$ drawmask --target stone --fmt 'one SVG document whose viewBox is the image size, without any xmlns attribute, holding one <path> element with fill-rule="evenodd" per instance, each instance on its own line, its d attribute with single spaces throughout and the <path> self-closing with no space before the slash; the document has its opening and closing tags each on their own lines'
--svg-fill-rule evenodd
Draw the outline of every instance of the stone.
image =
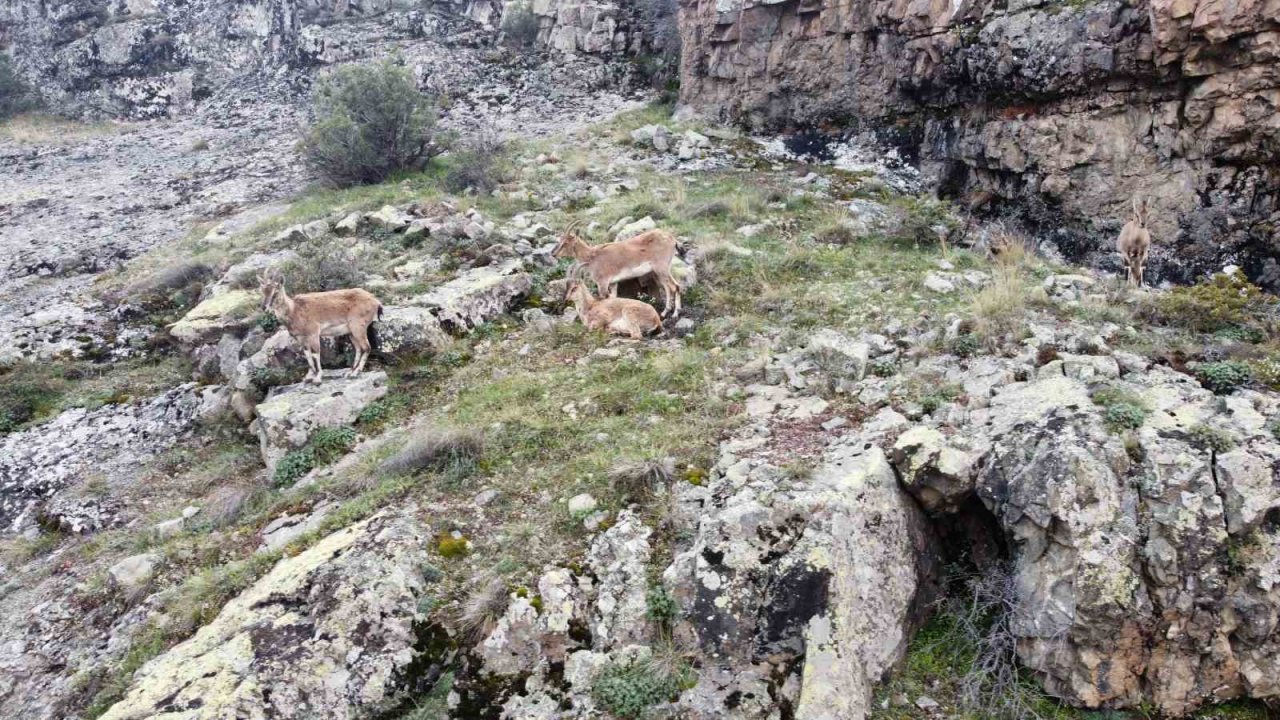
<svg viewBox="0 0 1280 720">
<path fill-rule="evenodd" d="M 646 216 L 641 219 L 625 223 L 618 228 L 615 233 L 615 240 L 622 240 L 630 238 L 652 229 L 656 229 L 657 225 L 656 221 L 650 216 Z"/>
<path fill-rule="evenodd" d="M 573 515 L 584 515 L 595 510 L 597 506 L 597 501 L 589 494 L 583 493 L 570 498 L 568 502 L 568 510 Z"/>
<path fill-rule="evenodd" d="M 184 344 L 193 345 L 216 341 L 226 333 L 236 333 L 246 329 L 261 305 L 261 296 L 257 291 L 243 290 L 231 290 L 222 294 L 211 297 L 201 302 L 181 319 L 169 327 L 170 335 Z"/>
<path fill-rule="evenodd" d="M 267 399 L 256 407 L 257 420 L 253 424 L 259 439 L 262 455 L 269 472 L 274 472 L 276 463 L 291 450 L 303 446 L 316 429 L 349 425 L 355 421 L 361 410 L 387 393 L 385 372 L 367 372 L 357 377 L 327 380 L 319 384 L 305 383 L 273 388 Z"/>
<path fill-rule="evenodd" d="M 124 558 L 111 566 L 108 571 L 108 576 L 113 586 L 125 592 L 135 592 L 145 587 L 151 581 L 160 558 L 154 553 L 143 553 Z"/>
<path fill-rule="evenodd" d="M 593 648 L 610 649 L 616 646 L 644 642 L 648 636 L 648 626 L 646 622 L 648 582 L 646 568 L 651 552 L 649 538 L 652 533 L 635 511 L 628 509 L 620 512 L 614 525 L 594 539 L 587 556 L 587 563 L 598 580 L 594 614 L 591 621 Z"/>
<path fill-rule="evenodd" d="M 426 562 L 427 531 L 408 513 L 393 515 L 385 512 L 327 536 L 296 556 L 286 557 L 249 588 L 227 602 L 215 618 L 192 637 L 159 655 L 136 673 L 123 697 L 101 716 L 107 720 L 123 720 L 160 715 L 175 707 L 197 707 L 201 713 L 219 717 L 243 712 L 256 717 L 293 714 L 304 701 L 309 706 L 308 717 L 341 719 L 362 708 L 371 712 L 398 692 L 395 680 L 416 658 L 414 624 L 419 618 L 419 601 L 427 595 Z"/>
<path fill-rule="evenodd" d="M 939 294 L 949 294 L 956 291 L 956 287 L 954 279 L 946 273 L 942 273 L 931 271 L 923 278 L 923 284 L 926 289 Z"/>
<path fill-rule="evenodd" d="M 805 356 L 812 360 L 819 369 L 833 379 L 857 382 L 865 377 L 870 350 L 866 343 L 856 341 L 834 330 L 822 329 L 811 335 L 805 349 Z"/>
<path fill-rule="evenodd" d="M 410 300 L 410 304 L 430 310 L 444 328 L 456 332 L 467 332 L 487 320 L 505 312 L 518 299 L 528 294 L 533 286 L 533 277 L 523 270 L 523 263 L 518 259 L 511 259 L 498 264 L 468 270 L 454 279 Z"/>
<path fill-rule="evenodd" d="M 364 219 L 364 215 L 358 212 L 354 212 L 347 215 L 333 226 L 333 232 L 340 237 L 348 237 L 356 234 L 359 230 Z"/>
<path fill-rule="evenodd" d="M 431 309 L 414 306 L 384 306 L 382 317 L 374 327 L 379 340 L 379 348 L 382 352 L 400 354 L 415 354 L 438 350 L 448 346 L 453 340 L 442 326 L 435 313 Z"/>
</svg>

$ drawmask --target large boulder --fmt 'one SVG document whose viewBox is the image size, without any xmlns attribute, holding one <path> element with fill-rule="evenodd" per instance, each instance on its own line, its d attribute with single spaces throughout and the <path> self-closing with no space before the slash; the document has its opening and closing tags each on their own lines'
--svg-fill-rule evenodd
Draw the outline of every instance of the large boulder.
<svg viewBox="0 0 1280 720">
<path fill-rule="evenodd" d="M 872 688 L 901 657 L 932 595 L 937 553 L 924 516 L 901 490 L 884 452 L 875 446 L 877 431 L 838 440 L 816 460 L 816 469 L 804 481 L 791 480 L 770 458 L 787 456 L 761 426 L 723 445 L 713 481 L 707 488 L 685 488 L 682 500 L 696 524 L 696 537 L 664 573 L 663 579 L 686 611 L 679 630 L 695 639 L 705 657 L 698 684 L 681 697 L 680 707 L 690 718 L 775 718 L 777 704 L 788 703 L 799 718 L 858 718 L 869 713 Z M 776 698 L 766 689 L 773 681 L 788 694 Z"/>
<path fill-rule="evenodd" d="M 533 287 L 533 277 L 523 270 L 523 262 L 517 258 L 497 264 L 468 270 L 456 278 L 412 299 L 409 304 L 429 309 L 443 327 L 455 332 L 467 332 L 482 323 L 507 311 L 517 299 L 527 294 Z"/>
<path fill-rule="evenodd" d="M 390 306 L 384 308 L 383 315 L 374 327 L 378 339 L 380 352 L 389 353 L 418 353 L 439 349 L 451 343 L 451 337 L 442 327 L 434 312 L 429 308 L 413 306 Z"/>
<path fill-rule="evenodd" d="M 326 380 L 319 384 L 303 383 L 273 389 L 265 401 L 255 407 L 257 416 L 253 426 L 258 434 L 263 458 L 270 472 L 274 472 L 276 463 L 291 450 L 303 446 L 316 429 L 338 427 L 353 423 L 363 408 L 387 394 L 385 372 L 369 372 L 356 377 Z"/>
<path fill-rule="evenodd" d="M 262 301 L 260 293 L 250 290 L 228 290 L 204 300 L 169 328 L 171 335 L 183 344 L 196 345 L 217 341 L 224 333 L 238 333 L 248 328 Z"/>
<path fill-rule="evenodd" d="M 139 668 L 126 695 L 103 715 L 104 720 L 138 720 L 166 715 L 204 717 L 348 718 L 387 711 L 401 698 L 398 684 L 417 654 L 415 627 L 430 582 L 424 576 L 428 532 L 410 509 L 393 514 L 384 513 L 331 534 L 298 555 L 281 560 L 268 574 L 226 604 L 216 618 L 192 637 Z"/>
</svg>

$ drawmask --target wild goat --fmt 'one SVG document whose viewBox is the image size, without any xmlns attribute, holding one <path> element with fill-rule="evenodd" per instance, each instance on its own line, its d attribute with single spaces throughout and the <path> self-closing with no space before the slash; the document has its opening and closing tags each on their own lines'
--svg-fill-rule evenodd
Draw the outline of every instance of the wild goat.
<svg viewBox="0 0 1280 720">
<path fill-rule="evenodd" d="M 1133 201 L 1133 216 L 1123 227 L 1117 240 L 1117 249 L 1121 254 L 1126 267 L 1127 278 L 1130 283 L 1139 287 L 1143 286 L 1143 270 L 1151 242 L 1151 237 L 1147 228 L 1148 212 L 1148 201 L 1134 196 Z"/>
<path fill-rule="evenodd" d="M 589 275 L 596 286 L 600 299 L 617 297 L 617 284 L 622 281 L 653 274 L 664 295 L 663 316 L 678 317 L 681 307 L 680 287 L 671 274 L 671 263 L 680 245 L 673 234 L 660 230 L 650 230 L 625 240 L 594 246 L 588 245 L 570 227 L 560 238 L 552 253 L 555 258 L 573 257 Z M 674 309 L 671 303 L 674 296 Z"/>
<path fill-rule="evenodd" d="M 261 274 L 260 284 L 263 295 L 263 310 L 270 312 L 284 324 L 290 334 L 302 345 L 309 369 L 304 381 L 321 382 L 323 370 L 321 364 L 321 337 L 338 337 L 350 334 L 356 351 L 354 361 L 347 377 L 354 377 L 362 371 L 371 351 L 369 336 L 370 325 L 381 317 L 384 308 L 375 296 L 363 289 L 350 289 L 300 294 L 291 298 L 286 292 L 282 278 L 277 274 L 269 272 Z"/>
<path fill-rule="evenodd" d="M 595 299 L 582 282 L 574 282 L 568 288 L 567 297 L 573 301 L 584 324 L 591 329 L 603 328 L 612 333 L 638 339 L 661 328 L 662 322 L 656 310 L 649 304 L 638 300 L 623 298 Z"/>
</svg>

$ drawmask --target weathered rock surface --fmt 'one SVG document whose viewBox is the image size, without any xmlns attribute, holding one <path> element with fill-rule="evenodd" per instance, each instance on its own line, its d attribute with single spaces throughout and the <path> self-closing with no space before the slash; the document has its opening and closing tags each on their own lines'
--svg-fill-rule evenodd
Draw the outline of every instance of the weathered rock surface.
<svg viewBox="0 0 1280 720">
<path fill-rule="evenodd" d="M 1093 242 L 1113 239 L 1135 193 L 1151 198 L 1156 275 L 1185 280 L 1235 261 L 1270 288 L 1280 287 L 1280 254 L 1276 250 L 1279 179 L 1270 167 L 1280 126 L 1276 53 L 1270 50 L 1280 23 L 1269 4 L 1255 0 L 1227 6 L 1216 0 L 1146 0 L 1128 4 L 1112 0 L 1081 5 L 1041 2 L 1008 4 L 985 0 L 962 3 L 837 2 L 833 0 L 682 0 L 681 102 L 704 113 L 744 119 L 754 125 L 788 125 L 851 116 L 882 126 L 910 124 L 911 132 L 894 131 L 944 193 L 988 190 L 1003 198 L 1059 209 L 1088 227 Z M 1067 237 L 1066 249 L 1078 254 L 1091 248 Z"/>
<path fill-rule="evenodd" d="M 22 532 L 34 527 L 40 519 L 69 533 L 89 532 L 124 521 L 117 495 L 128 485 L 138 480 L 141 469 L 158 453 L 174 444 L 193 426 L 201 402 L 195 384 L 184 384 L 148 401 L 130 405 L 108 405 L 92 411 L 80 408 L 65 411 L 47 423 L 0 438 L 0 532 Z M 108 492 L 82 492 L 81 485 L 95 477 L 107 482 Z"/>
<path fill-rule="evenodd" d="M 142 719 L 178 712 L 201 717 L 349 718 L 386 709 L 398 698 L 399 673 L 416 658 L 414 625 L 429 584 L 425 577 L 427 529 L 408 512 L 385 513 L 329 535 L 299 555 L 281 560 L 268 574 L 231 601 L 196 635 L 141 667 L 125 697 L 101 717 L 110 720 Z"/>
<path fill-rule="evenodd" d="M 354 378 L 325 379 L 321 384 L 303 383 L 273 389 L 267 399 L 256 407 L 257 418 L 253 423 L 259 438 L 262 454 L 269 471 L 274 472 L 275 465 L 288 451 L 303 446 L 316 429 L 336 427 L 352 424 L 362 409 L 386 394 L 386 374 L 382 372 L 368 372 Z"/>
<path fill-rule="evenodd" d="M 412 299 L 410 304 L 430 310 L 442 326 L 456 332 L 467 332 L 481 323 L 506 311 L 516 299 L 527 294 L 533 286 L 533 277 L 523 270 L 523 262 L 517 258 L 499 264 L 472 269 L 456 278 Z"/>
</svg>

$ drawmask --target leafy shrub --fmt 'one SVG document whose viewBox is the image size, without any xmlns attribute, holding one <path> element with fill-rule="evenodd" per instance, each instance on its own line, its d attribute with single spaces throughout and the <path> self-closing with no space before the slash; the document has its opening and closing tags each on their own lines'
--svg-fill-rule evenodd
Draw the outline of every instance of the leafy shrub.
<svg viewBox="0 0 1280 720">
<path fill-rule="evenodd" d="M 281 274 L 285 281 L 285 288 L 291 294 L 336 290 L 360 286 L 365 279 L 357 263 L 353 262 L 346 252 L 338 244 L 318 243 L 298 247 L 298 258 L 284 264 L 281 268 Z"/>
<path fill-rule="evenodd" d="M 273 477 L 273 485 L 277 487 L 283 487 L 291 485 L 300 479 L 316 466 L 314 453 L 309 446 L 288 452 L 277 464 Z"/>
<path fill-rule="evenodd" d="M 1196 376 L 1204 386 L 1217 394 L 1227 394 L 1248 382 L 1251 378 L 1250 366 L 1240 361 L 1220 361 L 1199 364 L 1194 370 Z"/>
<path fill-rule="evenodd" d="M 1237 444 L 1230 432 L 1201 423 L 1190 428 L 1187 433 L 1187 440 L 1193 446 L 1216 453 L 1222 453 L 1230 450 Z"/>
<path fill-rule="evenodd" d="M 17 73 L 7 55 L 0 54 L 0 121 L 21 113 L 28 112 L 37 108 L 41 105 L 39 97 L 35 92 Z"/>
<path fill-rule="evenodd" d="M 617 663 L 607 665 L 597 678 L 592 688 L 592 696 L 602 708 L 616 716 L 629 719 L 638 718 L 651 706 L 674 699 L 682 688 L 684 679 L 681 673 L 664 673 L 649 662 L 632 662 L 627 664 Z"/>
<path fill-rule="evenodd" d="M 279 320 L 273 313 L 268 312 L 264 312 L 259 314 L 255 321 L 255 325 L 270 335 L 280 328 L 281 324 Z"/>
<path fill-rule="evenodd" d="M 943 406 L 957 400 L 963 392 L 962 387 L 955 385 L 944 385 L 919 395 L 918 402 L 925 414 L 931 414 Z"/>
<path fill-rule="evenodd" d="M 679 604 L 662 585 L 655 585 L 646 593 L 646 603 L 647 607 L 646 614 L 649 619 L 661 626 L 669 626 L 679 613 Z"/>
<path fill-rule="evenodd" d="M 1246 333 L 1249 326 L 1265 317 L 1269 307 L 1276 301 L 1238 273 L 1216 275 L 1204 282 L 1191 287 L 1179 287 L 1158 296 L 1145 312 L 1150 320 L 1163 324 L 1183 327 L 1198 332 L 1214 332 L 1219 331 Z"/>
<path fill-rule="evenodd" d="M 1268 428 L 1273 437 L 1280 440 L 1280 420 L 1274 420 L 1268 424 Z"/>
<path fill-rule="evenodd" d="M 356 434 L 352 428 L 346 427 L 318 429 L 311 437 L 305 446 L 289 452 L 277 463 L 273 478 L 273 484 L 277 487 L 292 485 L 313 469 L 331 463 L 349 451 L 355 442 Z"/>
<path fill-rule="evenodd" d="M 975 334 L 969 333 L 961 333 L 952 340 L 949 345 L 949 352 L 961 358 L 968 358 L 977 354 L 981 347 L 981 343 L 979 339 Z"/>
<path fill-rule="evenodd" d="M 896 374 L 898 371 L 897 365 L 891 360 L 878 360 L 872 363 L 870 370 L 872 374 L 878 377 L 890 377 Z"/>
<path fill-rule="evenodd" d="M 1104 408 L 1103 421 L 1109 430 L 1116 433 L 1126 430 L 1138 428 L 1144 423 L 1148 414 L 1148 409 L 1140 397 L 1127 391 L 1110 386 L 1104 386 L 1093 390 L 1092 397 L 1094 403 Z"/>
<path fill-rule="evenodd" d="M 1116 403 L 1105 408 L 1104 415 L 1104 421 L 1107 427 L 1113 432 L 1138 428 L 1144 423 L 1147 416 L 1146 410 L 1139 406 L 1127 403 Z"/>
<path fill-rule="evenodd" d="M 395 171 L 418 168 L 439 152 L 434 101 L 419 92 L 409 71 L 387 61 L 377 65 L 341 67 L 319 83 L 314 100 L 315 121 L 302 140 L 302 150 L 309 163 L 328 181 L 339 186 L 383 182 Z"/>
<path fill-rule="evenodd" d="M 610 469 L 608 475 L 611 485 L 629 497 L 640 497 L 670 484 L 675 476 L 675 459 L 670 457 L 655 457 L 639 461 L 618 463 Z"/>
<path fill-rule="evenodd" d="M 490 127 L 479 128 L 466 138 L 450 159 L 450 168 L 444 179 L 446 189 L 454 193 L 461 193 L 469 190 L 479 193 L 489 193 L 501 183 L 507 171 L 504 157 L 506 146 L 497 131 Z"/>
<path fill-rule="evenodd" d="M 814 239 L 820 243 L 838 245 L 848 245 L 854 243 L 857 239 L 857 234 L 849 224 L 843 222 L 835 221 L 823 224 L 815 232 Z"/>
<path fill-rule="evenodd" d="M 523 0 L 510 3 L 505 7 L 501 23 L 501 28 L 505 42 L 518 47 L 527 48 L 534 46 L 537 40 L 540 28 L 539 20 L 532 7 L 530 2 Z"/>
</svg>

